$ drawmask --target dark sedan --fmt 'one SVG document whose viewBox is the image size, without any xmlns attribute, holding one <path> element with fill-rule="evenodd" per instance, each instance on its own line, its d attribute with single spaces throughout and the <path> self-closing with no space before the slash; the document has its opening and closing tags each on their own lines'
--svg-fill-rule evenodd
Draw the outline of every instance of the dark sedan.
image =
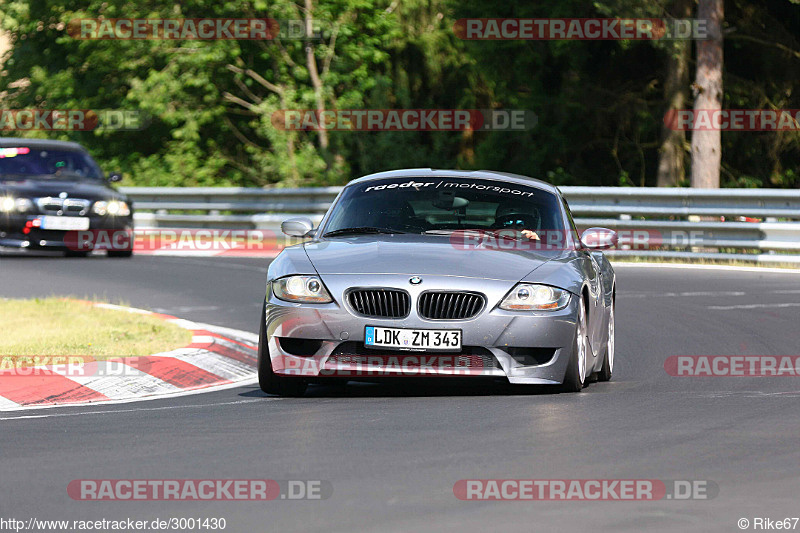
<svg viewBox="0 0 800 533">
<path fill-rule="evenodd" d="M 121 180 L 120 174 L 112 174 L 107 177 L 83 147 L 73 142 L 10 138 L 0 138 L 0 247 L 62 251 L 69 256 L 86 256 L 94 246 L 79 239 L 77 235 L 101 232 L 116 235 L 131 234 L 133 227 L 133 205 L 129 198 L 111 187 L 110 183 Z M 108 249 L 108 257 L 130 257 L 132 253 L 132 239 L 122 239 L 125 244 Z"/>
</svg>

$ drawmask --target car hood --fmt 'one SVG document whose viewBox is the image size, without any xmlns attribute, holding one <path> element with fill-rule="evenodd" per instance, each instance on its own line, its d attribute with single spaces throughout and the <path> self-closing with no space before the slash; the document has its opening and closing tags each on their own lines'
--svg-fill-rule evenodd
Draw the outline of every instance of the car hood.
<svg viewBox="0 0 800 533">
<path fill-rule="evenodd" d="M 305 250 L 314 267 L 320 275 L 333 274 L 392 274 L 457 276 L 503 280 L 517 282 L 545 263 L 561 255 L 562 251 L 503 250 L 479 248 L 466 249 L 457 247 L 447 237 L 406 235 L 372 235 L 343 238 L 338 238 L 307 243 Z"/>
<path fill-rule="evenodd" d="M 94 200 L 105 199 L 124 199 L 124 196 L 100 182 L 86 181 L 67 181 L 30 179 L 22 178 L 0 181 L 0 192 L 10 193 L 16 196 L 35 197 L 57 197 L 62 193 L 66 193 L 70 197 Z"/>
</svg>

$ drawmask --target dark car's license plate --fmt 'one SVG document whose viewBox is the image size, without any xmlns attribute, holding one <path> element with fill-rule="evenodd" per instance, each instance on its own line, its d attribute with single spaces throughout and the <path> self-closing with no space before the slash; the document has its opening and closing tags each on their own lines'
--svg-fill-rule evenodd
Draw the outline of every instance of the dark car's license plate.
<svg viewBox="0 0 800 533">
<path fill-rule="evenodd" d="M 41 230 L 48 230 L 77 231 L 88 230 L 90 226 L 89 218 L 81 217 L 39 216 Z"/>
</svg>

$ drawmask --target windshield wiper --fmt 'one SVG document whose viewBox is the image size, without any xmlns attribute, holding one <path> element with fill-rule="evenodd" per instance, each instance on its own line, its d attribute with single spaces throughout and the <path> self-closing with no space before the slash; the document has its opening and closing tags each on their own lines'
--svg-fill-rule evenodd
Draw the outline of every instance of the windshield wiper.
<svg viewBox="0 0 800 533">
<path fill-rule="evenodd" d="M 0 178 L 10 176 L 21 177 L 30 180 L 39 180 L 56 181 L 60 180 L 71 181 L 77 180 L 84 181 L 100 181 L 100 179 L 98 178 L 82 174 L 78 172 L 70 171 L 62 171 L 59 173 L 5 173 L 0 172 Z"/>
<path fill-rule="evenodd" d="M 392 229 L 366 226 L 361 227 L 343 228 L 326 232 L 323 237 L 351 234 L 402 234 L 407 232 Z"/>
<path fill-rule="evenodd" d="M 488 230 L 484 230 L 488 233 L 491 233 L 499 238 L 503 239 L 507 239 L 514 240 L 520 242 L 525 242 L 531 240 L 521 235 L 521 232 L 517 232 L 520 234 L 511 234 L 508 230 L 498 229 L 490 229 Z"/>
<path fill-rule="evenodd" d="M 74 171 L 67 170 L 63 170 L 56 173 L 46 174 L 40 175 L 52 180 L 65 179 L 70 179 L 89 180 L 96 179 L 82 173 Z"/>
<path fill-rule="evenodd" d="M 511 234 L 506 230 L 491 228 L 458 228 L 456 229 L 433 229 L 422 232 L 422 234 L 429 235 L 450 235 L 457 232 L 476 233 L 480 235 L 489 234 L 501 239 L 507 239 L 522 242 L 530 240 L 524 236 Z"/>
<path fill-rule="evenodd" d="M 423 231 L 421 234 L 426 235 L 449 235 L 456 232 L 464 232 L 481 233 L 486 231 L 482 229 L 470 228 L 457 228 L 455 229 L 432 229 Z"/>
</svg>

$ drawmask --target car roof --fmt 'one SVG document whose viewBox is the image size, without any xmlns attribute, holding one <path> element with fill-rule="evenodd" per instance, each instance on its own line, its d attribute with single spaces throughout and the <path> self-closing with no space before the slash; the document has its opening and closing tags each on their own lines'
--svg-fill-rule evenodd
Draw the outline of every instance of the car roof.
<svg viewBox="0 0 800 533">
<path fill-rule="evenodd" d="M 471 171 L 422 168 L 403 169 L 376 173 L 364 176 L 351 181 L 347 185 L 382 179 L 395 178 L 450 178 L 483 179 L 510 182 L 541 189 L 558 194 L 558 189 L 552 184 L 530 177 L 509 173 L 486 170 L 479 170 Z"/>
<path fill-rule="evenodd" d="M 42 139 L 10 138 L 4 137 L 0 137 L 0 147 L 18 147 L 22 146 L 37 149 L 45 149 L 71 151 L 88 153 L 84 147 L 77 143 L 73 142 Z"/>
</svg>

